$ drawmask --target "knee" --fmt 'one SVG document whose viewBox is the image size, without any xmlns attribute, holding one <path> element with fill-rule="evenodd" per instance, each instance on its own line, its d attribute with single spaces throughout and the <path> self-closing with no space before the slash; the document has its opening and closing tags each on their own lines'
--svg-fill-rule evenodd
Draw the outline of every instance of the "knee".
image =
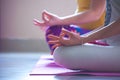
<svg viewBox="0 0 120 80">
<path fill-rule="evenodd" d="M 61 66 L 62 66 L 66 67 L 66 63 L 67 57 L 69 57 L 66 52 L 64 48 L 66 47 L 59 47 L 55 49 L 53 55 L 55 63 Z M 67 61 L 67 63 L 68 63 L 68 62 Z"/>
<path fill-rule="evenodd" d="M 63 65 L 63 61 L 67 58 L 66 57 L 63 50 L 64 50 L 63 47 L 59 47 L 55 49 L 53 55 L 55 63 L 59 65 Z"/>
<path fill-rule="evenodd" d="M 54 51 L 53 55 L 55 63 L 66 68 L 71 69 L 76 69 L 75 67 L 75 63 L 73 66 L 73 64 L 75 60 L 76 59 L 72 59 L 74 58 L 73 54 L 74 56 L 74 51 L 69 49 L 71 47 L 65 47 L 61 46 L 61 47 L 56 48 Z"/>
</svg>

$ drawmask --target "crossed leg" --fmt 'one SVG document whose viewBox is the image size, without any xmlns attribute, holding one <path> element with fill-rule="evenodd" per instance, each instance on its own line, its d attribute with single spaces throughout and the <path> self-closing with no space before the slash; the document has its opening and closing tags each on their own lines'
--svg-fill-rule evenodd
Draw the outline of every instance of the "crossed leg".
<svg viewBox="0 0 120 80">
<path fill-rule="evenodd" d="M 56 48 L 53 54 L 54 58 L 54 59 L 57 64 L 70 69 L 79 69 L 91 71 L 103 71 L 112 72 L 110 71 L 115 72 L 120 71 L 120 47 L 107 46 L 93 45 L 84 44 L 84 45 L 75 46 L 71 46 L 67 47 L 63 46 Z"/>
<path fill-rule="evenodd" d="M 120 47 L 106 46 L 95 45 L 91 44 L 93 45 L 83 44 L 85 45 L 71 46 L 68 47 L 62 46 L 55 49 L 52 49 L 53 44 L 48 44 L 51 51 L 52 52 L 53 52 L 54 59 L 56 63 L 67 68 L 72 69 L 80 69 L 92 71 L 120 71 Z M 90 31 L 88 30 L 82 29 L 77 27 L 73 25 L 55 25 L 57 26 L 52 26 L 47 29 L 46 32 L 46 40 L 48 43 L 49 39 L 47 36 L 50 34 L 54 34 L 53 35 L 59 36 L 60 33 L 62 28 L 64 28 L 70 31 L 76 31 L 81 33 L 79 34 L 83 34 Z"/>
</svg>

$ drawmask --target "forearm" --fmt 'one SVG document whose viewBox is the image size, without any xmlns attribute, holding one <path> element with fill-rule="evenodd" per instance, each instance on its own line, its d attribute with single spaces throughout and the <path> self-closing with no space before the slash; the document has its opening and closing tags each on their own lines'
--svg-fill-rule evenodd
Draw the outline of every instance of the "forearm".
<svg viewBox="0 0 120 80">
<path fill-rule="evenodd" d="M 90 33 L 83 35 L 87 37 L 84 39 L 84 43 L 92 41 L 106 38 L 114 36 L 120 34 L 120 19 L 118 19 L 118 20 L 114 22 L 107 26 L 103 27 L 102 27 L 99 29 L 92 31 Z"/>
<path fill-rule="evenodd" d="M 98 19 L 98 16 L 95 17 L 95 15 L 93 11 L 92 10 L 88 10 L 88 11 L 83 12 L 72 15 L 68 16 L 62 18 L 62 23 L 60 24 L 66 24 L 64 25 L 68 24 L 67 25 L 73 24 L 76 25 L 80 25 L 84 24 L 95 21 Z M 94 17 L 94 18 L 93 19 L 93 17 Z"/>
<path fill-rule="evenodd" d="M 89 10 L 75 14 L 65 17 L 62 18 L 62 24 L 69 24 L 67 25 L 71 24 L 80 25 L 95 21 L 99 19 L 104 11 L 105 11 L 105 7 L 106 3 L 105 5 L 105 0 L 100 0 L 102 1 L 98 0 L 91 0 L 91 4 Z"/>
</svg>

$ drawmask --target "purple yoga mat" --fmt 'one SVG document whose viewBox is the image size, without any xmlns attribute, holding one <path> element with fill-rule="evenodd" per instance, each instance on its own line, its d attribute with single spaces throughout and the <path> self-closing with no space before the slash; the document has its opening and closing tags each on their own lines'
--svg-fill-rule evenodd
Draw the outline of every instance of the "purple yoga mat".
<svg viewBox="0 0 120 80">
<path fill-rule="evenodd" d="M 30 73 L 31 77 L 33 74 L 34 76 L 45 75 L 65 75 L 63 76 L 67 75 L 65 76 L 70 75 L 72 76 L 73 75 L 83 75 L 98 76 L 120 76 L 120 73 L 110 72 L 91 72 L 80 70 L 73 70 L 67 69 L 63 67 L 56 64 L 55 63 L 52 56 L 44 56 L 40 57 L 40 58 L 37 63 L 33 69 Z"/>
</svg>

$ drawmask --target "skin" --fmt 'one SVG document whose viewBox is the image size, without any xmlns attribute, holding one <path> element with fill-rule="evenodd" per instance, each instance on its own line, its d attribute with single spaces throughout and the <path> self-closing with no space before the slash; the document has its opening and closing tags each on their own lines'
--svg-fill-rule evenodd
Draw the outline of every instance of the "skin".
<svg viewBox="0 0 120 80">
<path fill-rule="evenodd" d="M 48 42 L 50 43 L 48 44 L 54 44 L 53 48 L 55 48 L 62 45 L 63 46 L 70 46 L 79 45 L 89 42 L 96 40 L 102 39 L 118 35 L 120 34 L 120 19 L 118 19 L 118 20 L 114 22 L 107 26 L 105 26 L 95 30 L 83 35 L 79 36 L 79 34 L 78 33 L 74 33 L 66 30 L 64 29 L 63 28 L 61 34 L 58 38 L 58 36 L 51 35 L 47 36 L 52 40 Z M 64 36 L 67 34 L 69 37 L 66 39 L 64 39 Z"/>
<path fill-rule="evenodd" d="M 64 29 L 62 29 L 62 31 L 59 37 L 57 36 L 52 35 L 48 35 L 48 38 L 52 39 L 47 43 L 52 44 L 54 44 L 53 48 L 55 48 L 59 46 L 67 46 L 80 45 L 85 43 L 88 42 L 100 39 L 106 38 L 120 34 L 120 27 L 119 29 L 120 23 L 120 19 L 118 19 L 118 20 L 114 22 L 107 26 L 101 27 L 98 29 L 91 31 L 91 32 L 84 35 L 79 36 L 79 33 L 73 32 L 68 31 Z M 105 9 L 105 0 L 91 0 L 91 5 L 90 9 L 84 12 L 79 13 L 64 17 L 60 17 L 54 14 L 50 13 L 46 11 L 43 11 L 42 16 L 42 18 L 43 22 L 41 22 L 35 19 L 34 22 L 35 25 L 42 27 L 57 25 L 68 25 L 72 24 L 77 25 L 85 24 L 90 22 L 98 20 L 104 11 Z M 70 36 L 67 38 L 63 37 L 66 35 Z"/>
<path fill-rule="evenodd" d="M 106 4 L 105 1 L 106 0 L 91 0 L 91 5 L 89 10 L 75 14 L 63 17 L 60 17 L 56 15 L 49 12 L 45 11 L 42 12 L 42 18 L 43 22 L 41 22 L 38 20 L 34 19 L 34 24 L 38 26 L 43 27 L 57 25 L 71 25 L 69 24 L 79 25 L 84 24 L 98 20 L 101 16 L 105 9 Z"/>
</svg>

